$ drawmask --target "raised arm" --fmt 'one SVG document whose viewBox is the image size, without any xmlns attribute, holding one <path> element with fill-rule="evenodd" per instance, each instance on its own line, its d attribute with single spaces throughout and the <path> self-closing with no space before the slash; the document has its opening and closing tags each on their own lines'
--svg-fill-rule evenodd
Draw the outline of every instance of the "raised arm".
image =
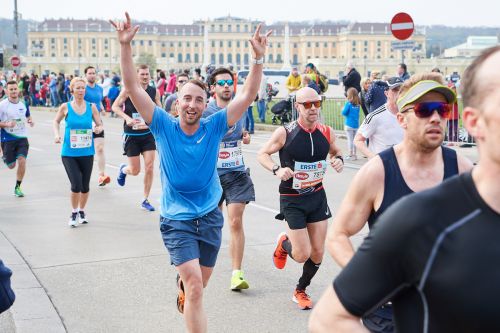
<svg viewBox="0 0 500 333">
<path fill-rule="evenodd" d="M 251 67 L 249 73 L 241 91 L 229 104 L 227 107 L 227 121 L 229 127 L 233 126 L 243 115 L 254 100 L 259 88 L 262 76 L 263 63 L 258 64 L 254 63 Z M 259 61 L 264 58 L 267 45 L 267 39 L 272 32 L 272 30 L 267 32 L 265 35 L 260 35 L 261 25 L 259 25 L 256 30 L 252 38 L 249 40 L 252 47 L 252 51 L 254 59 Z"/>
<path fill-rule="evenodd" d="M 139 84 L 132 57 L 132 49 L 130 43 L 139 29 L 139 26 L 132 27 L 129 14 L 125 12 L 126 21 L 109 21 L 115 27 L 120 45 L 120 63 L 123 81 L 125 87 L 130 97 L 132 102 L 147 124 L 151 123 L 155 106 L 155 104 L 143 88 Z"/>
</svg>

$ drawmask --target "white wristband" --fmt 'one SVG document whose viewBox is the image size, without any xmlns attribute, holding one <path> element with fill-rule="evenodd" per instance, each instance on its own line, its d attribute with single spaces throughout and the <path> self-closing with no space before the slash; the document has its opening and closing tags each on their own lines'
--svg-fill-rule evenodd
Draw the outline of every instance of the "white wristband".
<svg viewBox="0 0 500 333">
<path fill-rule="evenodd" d="M 260 65 L 264 63 L 264 57 L 262 57 L 258 59 L 253 59 L 252 62 L 254 64 Z"/>
</svg>

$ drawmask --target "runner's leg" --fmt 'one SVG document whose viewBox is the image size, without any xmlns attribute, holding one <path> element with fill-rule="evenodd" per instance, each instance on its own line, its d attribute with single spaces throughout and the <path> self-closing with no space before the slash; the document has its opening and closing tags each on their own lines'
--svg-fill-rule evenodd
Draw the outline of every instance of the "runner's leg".
<svg viewBox="0 0 500 333">
<path fill-rule="evenodd" d="M 103 177 L 105 176 L 105 164 L 106 164 L 104 152 L 104 138 L 98 137 L 99 138 L 94 138 L 95 150 L 98 162 L 99 175 Z"/>
<path fill-rule="evenodd" d="M 18 163 L 17 162 L 18 166 L 16 174 L 17 180 L 18 181 L 22 181 L 25 175 L 26 167 L 26 161 L 25 157 L 21 156 L 20 155 L 17 159 Z"/>
<path fill-rule="evenodd" d="M 144 169 L 145 173 L 144 178 L 144 199 L 148 199 L 152 185 L 154 174 L 154 166 L 155 154 L 155 150 L 148 150 L 150 151 L 145 151 L 141 154 L 143 154 L 144 162 Z"/>
<path fill-rule="evenodd" d="M 245 241 L 244 228 L 243 230 L 242 218 L 244 211 L 245 207 L 245 203 L 232 203 L 227 206 L 228 215 L 229 219 L 230 233 L 230 237 L 229 248 L 232 261 L 232 270 L 241 270 L 241 266 L 243 257 Z"/>
<path fill-rule="evenodd" d="M 203 306 L 203 296 L 204 278 L 202 273 L 202 269 L 199 263 L 199 259 L 193 259 L 175 267 L 180 275 L 184 287 L 185 295 L 184 312 L 183 312 L 188 332 L 206 332 L 207 328 L 207 318 Z M 207 283 L 211 273 L 211 272 L 206 279 Z"/>
</svg>

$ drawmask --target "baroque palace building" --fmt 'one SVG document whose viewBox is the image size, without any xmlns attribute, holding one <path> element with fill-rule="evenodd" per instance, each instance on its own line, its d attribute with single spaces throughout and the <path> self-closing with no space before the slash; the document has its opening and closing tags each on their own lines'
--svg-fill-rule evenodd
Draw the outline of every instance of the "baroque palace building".
<svg viewBox="0 0 500 333">
<path fill-rule="evenodd" d="M 210 64 L 218 66 L 232 64 L 237 70 L 248 68 L 251 58 L 250 48 L 248 39 L 260 21 L 232 17 L 228 16 L 211 20 L 196 21 L 190 25 L 173 25 L 145 22 L 139 23 L 141 28 L 131 46 L 137 62 L 141 56 L 155 59 L 157 68 L 164 69 L 180 69 L 200 67 Z M 291 22 L 265 26 L 263 30 L 272 28 L 274 32 L 270 38 L 265 63 L 266 68 L 286 69 L 293 65 L 304 67 L 308 62 L 338 64 L 338 68 L 345 67 L 346 61 L 363 62 L 389 61 L 393 65 L 401 60 L 401 51 L 391 49 L 391 42 L 395 40 L 390 31 L 389 23 L 313 24 L 300 24 Z M 48 19 L 40 23 L 30 26 L 28 34 L 28 51 L 22 62 L 27 64 L 25 69 L 41 73 L 50 71 L 76 74 L 81 73 L 87 65 L 93 65 L 100 71 L 117 71 L 119 67 L 119 47 L 116 35 L 109 22 L 102 20 Z M 415 43 L 415 49 L 404 51 L 407 59 L 425 58 L 425 31 L 417 29 L 412 38 Z"/>
</svg>

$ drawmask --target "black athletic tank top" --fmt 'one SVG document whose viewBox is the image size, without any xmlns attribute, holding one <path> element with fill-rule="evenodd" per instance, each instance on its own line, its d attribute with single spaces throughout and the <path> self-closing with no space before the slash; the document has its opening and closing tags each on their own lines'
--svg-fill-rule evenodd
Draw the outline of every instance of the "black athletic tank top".
<svg viewBox="0 0 500 333">
<path fill-rule="evenodd" d="M 407 195 L 414 193 L 405 182 L 398 164 L 393 147 L 380 152 L 379 155 L 382 160 L 384 167 L 385 175 L 383 200 L 380 207 L 377 211 L 372 211 L 368 219 L 369 228 L 371 228 L 379 216 L 390 206 L 399 199 Z M 458 167 L 456 151 L 443 146 L 441 146 L 444 165 L 444 175 L 443 180 L 458 174 Z"/>
<path fill-rule="evenodd" d="M 295 162 L 304 162 L 309 163 L 318 162 L 326 159 L 328 155 L 330 147 L 330 127 L 319 123 L 312 131 L 304 129 L 296 120 L 285 126 L 286 134 L 286 140 L 284 145 L 279 152 L 279 155 L 281 167 L 288 167 L 295 171 Z M 323 188 L 322 182 L 318 183 L 313 186 L 300 189 L 293 189 L 293 178 L 286 181 L 280 181 L 279 191 L 281 195 L 303 195 L 315 192 Z M 300 173 L 296 173 L 294 177 L 300 177 Z"/>
<path fill-rule="evenodd" d="M 125 101 L 124 106 L 124 110 L 125 114 L 132 118 L 134 118 L 133 114 L 137 114 L 138 116 L 138 112 L 132 102 L 129 96 Z M 124 133 L 127 134 L 138 135 L 150 133 L 150 129 L 135 130 L 131 128 L 133 127 L 128 126 L 124 120 Z M 156 88 L 152 87 L 148 85 L 146 89 L 147 94 L 148 94 L 153 101 L 155 101 L 156 95 Z"/>
</svg>

